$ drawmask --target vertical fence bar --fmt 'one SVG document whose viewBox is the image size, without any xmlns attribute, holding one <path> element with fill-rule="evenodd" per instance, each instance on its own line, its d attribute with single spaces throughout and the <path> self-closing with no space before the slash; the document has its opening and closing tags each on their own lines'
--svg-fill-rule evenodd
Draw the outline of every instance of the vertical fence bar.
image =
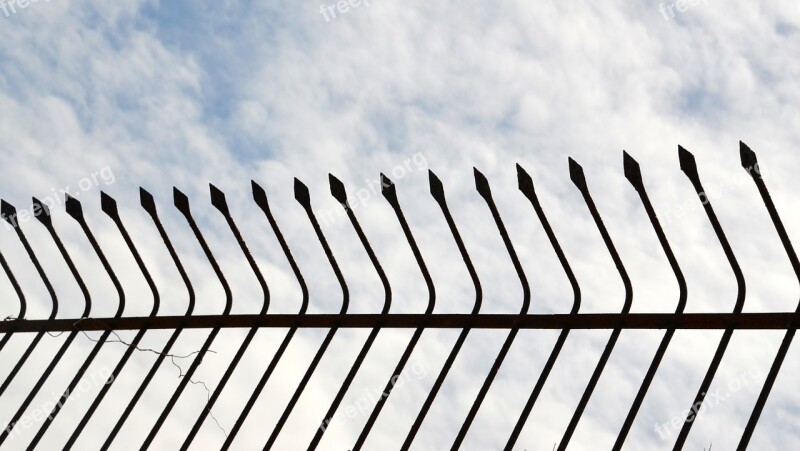
<svg viewBox="0 0 800 451">
<path fill-rule="evenodd" d="M 388 314 L 391 304 L 392 294 L 390 284 L 359 223 L 348 203 L 344 185 L 335 177 L 329 174 L 330 185 L 332 194 L 344 209 L 370 260 L 379 276 L 384 288 L 385 298 L 382 314 Z M 334 415 L 361 366 L 377 336 L 381 327 L 375 327 L 371 331 L 348 374 L 325 415 L 324 419 L 313 437 L 308 449 L 313 450 L 317 448 Z"/>
<path fill-rule="evenodd" d="M 744 143 L 740 141 L 740 155 L 742 165 L 752 178 L 760 194 L 789 259 L 794 272 L 800 282 L 800 262 L 794 249 L 790 239 L 762 177 L 755 153 Z M 795 335 L 797 329 L 787 329 L 784 337 L 755 404 L 737 448 L 740 451 L 746 450 L 758 421 Z M 795 311 L 800 313 L 800 303 Z"/>
<path fill-rule="evenodd" d="M 737 298 L 733 313 L 741 313 L 744 304 L 746 292 L 745 280 L 735 256 L 709 200 L 700 180 L 694 156 L 680 145 L 679 148 L 679 158 L 681 168 L 694 187 L 705 210 L 711 224 L 735 276 L 737 284 Z M 726 329 L 719 343 L 718 347 L 680 431 L 673 449 L 677 451 L 682 449 L 690 431 L 724 355 L 733 333 L 733 329 Z"/>
<path fill-rule="evenodd" d="M 303 315 L 307 312 L 309 295 L 307 286 L 298 266 L 270 210 L 266 193 L 262 187 L 252 180 L 251 185 L 254 199 L 265 215 L 285 255 L 300 286 L 302 294 L 301 308 L 298 314 Z M 228 435 L 221 449 L 225 451 L 229 449 L 244 422 L 284 353 L 296 332 L 298 327 L 294 326 L 289 329 L 264 373 L 251 394 L 246 404 Z"/>
<path fill-rule="evenodd" d="M 582 167 L 570 157 L 569 159 L 570 177 L 581 193 L 595 223 L 621 277 L 625 291 L 625 298 L 621 314 L 627 314 L 630 310 L 633 296 L 631 282 L 626 270 L 591 196 L 587 185 Z M 617 328 L 613 330 L 595 369 L 564 434 L 558 446 L 558 451 L 564 451 L 569 443 L 573 434 L 588 403 L 603 371 L 612 353 L 622 329 Z"/>
<path fill-rule="evenodd" d="M 349 291 L 347 285 L 330 247 L 311 208 L 309 191 L 305 184 L 295 177 L 294 182 L 294 190 L 295 198 L 305 211 L 341 288 L 343 301 L 340 314 L 346 314 L 349 304 Z M 339 327 L 333 327 L 328 332 L 289 402 L 276 424 L 263 449 L 267 450 L 271 449 L 308 383 L 311 378 L 321 359 L 335 335 Z"/>
<path fill-rule="evenodd" d="M 140 203 L 144 210 L 148 213 L 157 229 L 183 282 L 187 289 L 189 301 L 187 310 L 185 314 L 187 318 L 191 316 L 195 305 L 195 293 L 187 274 L 158 216 L 154 200 L 151 194 L 140 187 Z M 183 327 L 176 328 L 159 354 L 154 363 L 120 417 L 109 435 L 101 447 L 101 451 L 106 451 L 113 442 L 129 416 L 137 404 L 146 389 L 182 332 Z"/>
<path fill-rule="evenodd" d="M 576 315 L 580 307 L 581 295 L 579 284 L 540 204 L 534 189 L 532 178 L 521 166 L 517 164 L 518 180 L 519 188 L 531 203 L 569 281 L 573 291 L 573 304 L 570 314 Z M 525 405 L 521 414 L 504 449 L 508 451 L 512 450 L 543 387 L 568 337 L 570 329 L 563 329 L 559 335 L 552 351 L 546 362 L 534 388 Z"/>
<path fill-rule="evenodd" d="M 32 211 L 36 212 L 35 216 L 40 223 L 44 225 L 57 247 L 62 257 L 65 261 L 73 277 L 76 281 L 84 297 L 84 310 L 80 318 L 87 318 L 91 310 L 91 296 L 85 284 L 61 240 L 53 226 L 49 210 L 47 206 L 34 197 Z M 0 445 L 2 445 L 13 430 L 22 416 L 42 387 L 75 339 L 80 332 L 74 329 L 68 336 L 58 351 L 14 415 L 4 430 L 0 434 Z M 54 306 L 57 305 L 54 300 Z"/>
<path fill-rule="evenodd" d="M 529 308 L 531 294 L 529 285 L 526 277 L 492 196 L 488 181 L 481 172 L 474 168 L 474 174 L 477 191 L 486 202 L 488 206 L 514 267 L 523 289 L 523 300 L 520 315 L 526 314 Z M 451 449 L 456 450 L 460 448 L 463 441 L 503 362 L 519 330 L 518 328 L 513 328 L 509 332 L 493 365 L 483 384 L 473 404 L 456 437 Z"/>
<path fill-rule="evenodd" d="M 396 193 L 396 188 L 393 182 L 387 178 L 384 174 L 380 174 L 382 190 L 383 195 L 393 208 L 425 281 L 428 292 L 428 303 L 425 314 L 429 315 L 433 312 L 436 294 L 434 285 L 423 258 L 400 206 Z M 352 451 L 359 451 L 362 447 L 381 410 L 385 404 L 421 336 L 424 329 L 420 327 L 416 329 L 393 372 L 388 383 L 387 383 L 354 446 Z"/>
<path fill-rule="evenodd" d="M 12 219 L 17 217 L 17 213 L 15 208 L 4 200 L 0 200 L 0 214 L 13 228 L 24 248 L 29 258 L 32 262 L 39 276 L 42 280 L 49 295 L 52 303 L 51 312 L 48 319 L 52 320 L 56 317 L 58 310 L 58 299 L 54 289 L 42 267 L 30 244 L 22 231 L 19 223 Z M 4 394 L 6 390 L 47 332 L 43 330 L 38 332 L 33 339 L 0 386 L 0 398 Z"/>
<path fill-rule="evenodd" d="M 226 279 L 207 244 L 190 211 L 188 197 L 176 188 L 173 188 L 174 205 L 183 214 L 222 286 L 225 293 L 226 302 L 222 317 L 229 315 L 232 307 L 232 294 Z M 183 376 L 178 386 L 142 445 L 140 449 L 144 450 L 149 448 L 169 414 L 205 356 L 221 329 L 219 325 L 212 329 L 206 340 L 187 371 Z"/>
<path fill-rule="evenodd" d="M 429 170 L 429 178 L 430 192 L 440 207 L 475 288 L 475 300 L 472 315 L 478 315 L 482 300 L 482 289 L 479 278 L 448 207 L 446 201 L 443 186 L 440 180 L 433 172 Z M 437 377 L 425 401 L 401 447 L 401 451 L 408 451 L 431 406 L 450 370 L 455 360 L 468 336 L 470 329 L 466 328 L 462 330 Z"/>
</svg>

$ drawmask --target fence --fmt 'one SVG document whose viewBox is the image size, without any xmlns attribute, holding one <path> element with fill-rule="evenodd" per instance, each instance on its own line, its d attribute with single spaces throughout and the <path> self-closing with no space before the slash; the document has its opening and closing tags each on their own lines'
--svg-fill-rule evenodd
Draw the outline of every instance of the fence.
<svg viewBox="0 0 800 451">
<path fill-rule="evenodd" d="M 287 332 L 238 417 L 222 448 L 229 449 L 298 329 L 317 328 L 329 330 L 277 422 L 264 438 L 264 449 L 271 449 L 339 328 L 371 329 L 369 335 L 309 443 L 308 449 L 316 449 L 382 328 L 414 328 L 414 333 L 375 404 L 352 449 L 361 449 L 425 329 L 457 329 L 461 331 L 408 433 L 396 438 L 401 450 L 409 449 L 472 329 L 502 329 L 508 334 L 451 447 L 459 449 L 520 329 L 556 329 L 561 331 L 504 448 L 512 450 L 572 329 L 607 329 L 612 331 L 557 449 L 566 450 L 623 329 L 659 329 L 665 332 L 612 448 L 621 449 L 672 339 L 677 329 L 712 329 L 725 331 L 679 432 L 673 449 L 682 449 L 735 330 L 774 329 L 786 331 L 737 447 L 746 450 L 800 321 L 800 311 L 773 313 L 743 313 L 745 281 L 735 256 L 702 185 L 693 155 L 679 146 L 680 167 L 694 187 L 738 283 L 738 296 L 731 313 L 684 313 L 688 286 L 648 197 L 638 164 L 625 152 L 624 174 L 637 192 L 680 288 L 675 313 L 630 313 L 633 295 L 626 269 L 592 199 L 582 168 L 570 158 L 570 177 L 579 190 L 625 286 L 625 301 L 621 313 L 599 314 L 580 313 L 581 295 L 579 285 L 539 202 L 530 176 L 517 165 L 519 187 L 534 209 L 574 291 L 573 309 L 567 314 L 529 314 L 530 292 L 526 276 L 493 198 L 487 179 L 476 169 L 474 173 L 477 191 L 487 204 L 523 289 L 522 306 L 518 314 L 481 314 L 482 285 L 447 204 L 443 185 L 434 173 L 429 171 L 430 193 L 438 203 L 475 288 L 474 309 L 468 314 L 434 314 L 435 289 L 421 252 L 405 218 L 393 182 L 381 174 L 382 193 L 394 211 L 426 283 L 430 298 L 423 314 L 390 314 L 391 286 L 349 203 L 342 182 L 330 175 L 331 192 L 343 208 L 385 289 L 384 310 L 378 314 L 347 314 L 349 297 L 346 280 L 315 216 L 307 187 L 295 178 L 294 194 L 306 213 L 342 291 L 342 307 L 338 314 L 306 314 L 309 299 L 305 280 L 270 209 L 266 191 L 253 181 L 253 199 L 263 212 L 303 292 L 303 302 L 298 314 L 267 314 L 270 290 L 227 207 L 225 195 L 211 184 L 211 203 L 223 216 L 264 292 L 263 308 L 259 314 L 231 314 L 232 294 L 228 283 L 192 215 L 187 196 L 174 188 L 174 205 L 183 215 L 225 291 L 225 307 L 220 315 L 194 315 L 194 288 L 159 218 L 154 198 L 142 188 L 140 194 L 141 205 L 151 218 L 189 294 L 190 302 L 185 315 L 159 317 L 160 293 L 123 223 L 114 200 L 101 192 L 101 209 L 113 220 L 151 290 L 154 303 L 149 317 L 124 317 L 125 292 L 83 216 L 81 204 L 67 194 L 65 209 L 78 223 L 119 294 L 119 307 L 114 317 L 93 318 L 91 295 L 52 223 L 48 207 L 34 197 L 32 213 L 47 230 L 85 297 L 83 314 L 78 318 L 57 318 L 59 299 L 22 229 L 13 206 L 2 200 L 2 217 L 10 223 L 52 298 L 52 311 L 48 319 L 27 319 L 25 294 L 0 253 L 0 262 L 20 300 L 19 316 L 0 323 L 0 352 L 16 334 L 36 334 L 0 387 L 1 397 L 47 333 L 64 332 L 68 335 L 0 436 L 0 446 L 13 436 L 15 429 L 27 424 L 26 415 L 34 399 L 81 331 L 103 331 L 90 353 L 42 422 L 27 449 L 34 449 L 85 378 L 87 369 L 115 331 L 132 330 L 137 332 L 71 435 L 65 438 L 64 450 L 73 447 L 148 330 L 166 329 L 173 332 L 131 399 L 107 438 L 101 449 L 109 449 L 184 329 L 208 329 L 208 335 L 140 447 L 148 450 L 222 328 L 247 328 L 246 335 L 180 448 L 190 447 L 258 331 L 263 328 L 284 328 Z M 755 183 L 799 281 L 800 263 L 758 168 L 755 153 L 742 143 L 740 149 L 742 164 Z"/>
</svg>

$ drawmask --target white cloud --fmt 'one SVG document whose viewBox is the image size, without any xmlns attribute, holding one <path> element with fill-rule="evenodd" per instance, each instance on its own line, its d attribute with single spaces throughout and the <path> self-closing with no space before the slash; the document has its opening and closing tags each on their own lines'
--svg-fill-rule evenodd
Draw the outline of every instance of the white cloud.
<svg viewBox="0 0 800 451">
<path fill-rule="evenodd" d="M 539 196 L 581 284 L 584 312 L 618 311 L 624 289 L 582 200 L 567 177 L 566 156 L 583 163 L 591 190 L 634 283 L 633 312 L 672 311 L 677 300 L 677 286 L 638 199 L 621 173 L 623 147 L 640 161 L 648 190 L 664 224 L 690 286 L 687 311 L 729 311 L 737 294 L 731 271 L 701 209 L 675 212 L 697 196 L 677 166 L 677 143 L 696 153 L 703 180 L 749 283 L 745 311 L 788 311 L 795 308 L 796 281 L 758 194 L 737 160 L 739 138 L 756 148 L 788 231 L 800 222 L 794 202 L 798 109 L 798 14 L 791 2 L 703 2 L 665 21 L 656 3 L 452 3 L 372 1 L 327 23 L 316 5 L 285 2 L 263 7 L 227 2 L 185 10 L 164 2 L 108 3 L 43 1 L 0 21 L 5 31 L 0 49 L 0 157 L 2 197 L 24 209 L 32 195 L 45 196 L 109 165 L 116 183 L 100 187 L 119 200 L 121 212 L 161 291 L 163 312 L 176 314 L 185 310 L 186 294 L 150 220 L 137 205 L 137 186 L 150 189 L 198 293 L 198 313 L 220 312 L 224 293 L 184 221 L 170 205 L 173 184 L 189 194 L 193 210 L 233 289 L 235 311 L 258 311 L 261 293 L 227 226 L 207 202 L 209 180 L 226 192 L 232 212 L 270 285 L 273 312 L 296 312 L 301 295 L 289 266 L 249 192 L 249 179 L 261 182 L 310 287 L 311 313 L 339 310 L 340 289 L 302 210 L 292 198 L 292 176 L 307 182 L 316 212 L 340 209 L 328 194 L 327 173 L 338 175 L 351 195 L 419 151 L 444 183 L 451 209 L 483 282 L 485 312 L 517 311 L 522 291 L 486 205 L 473 189 L 472 165 L 485 172 L 532 286 L 532 312 L 567 312 L 573 293 L 527 200 L 517 191 L 513 163 L 521 163 L 533 176 Z M 719 332 L 677 332 L 628 439 L 630 449 L 670 449 L 651 426 L 680 414 L 690 404 L 716 346 Z M 437 311 L 470 311 L 474 297 L 473 288 L 437 205 L 429 195 L 425 170 L 397 179 L 398 196 L 437 286 Z M 625 330 L 573 439 L 574 448 L 610 448 L 661 335 Z M 553 332 L 532 331 L 518 337 L 466 441 L 465 450 L 503 446 L 554 342 Z M 518 442 L 522 449 L 549 449 L 561 436 L 609 333 L 574 331 Z M 418 450 L 449 447 L 506 333 L 474 331 L 469 338 L 415 442 Z M 356 212 L 394 288 L 393 312 L 423 311 L 427 297 L 424 283 L 390 207 L 376 195 Z M 340 331 L 281 436 L 285 450 L 305 445 L 366 336 L 365 331 Z M 457 334 L 428 330 L 414 353 L 429 375 L 391 394 L 367 447 L 394 447 L 407 431 Z M 320 333 L 304 332 L 294 340 L 236 442 L 260 447 L 322 339 Z M 339 219 L 324 228 L 351 290 L 351 312 L 378 312 L 384 299 L 381 284 L 347 220 Z M 99 210 L 98 189 L 80 196 L 88 220 L 127 290 L 130 314 L 147 314 L 152 297 L 113 224 Z M 686 448 L 734 448 L 761 386 L 760 380 L 742 389 L 694 427 Z M 791 350 L 751 444 L 758 449 L 784 449 L 792 445 L 797 401 L 789 376 L 798 370 Z M 228 431 L 283 334 L 262 330 L 213 412 Z M 113 314 L 117 296 L 81 231 L 58 207 L 53 219 L 90 286 L 98 313 Z M 783 334 L 736 331 L 712 390 L 750 368 L 768 369 Z M 85 448 L 100 442 L 154 360 L 151 354 L 137 352 L 81 439 Z M 383 386 L 411 334 L 407 331 L 382 331 L 343 404 L 354 403 L 365 389 Z M 83 299 L 45 232 L 33 220 L 24 226 L 59 292 L 62 315 L 79 314 Z M 118 443 L 139 443 L 177 384 L 176 369 L 166 363 L 121 435 Z M 0 247 L 30 297 L 30 317 L 47 316 L 50 300 L 14 234 L 0 232 Z M 167 446 L 182 441 L 207 396 L 199 387 L 189 386 L 154 445 Z M 214 388 L 244 334 L 222 333 L 196 376 Z M 56 348 L 56 338 L 46 338 L 3 401 L 17 407 Z M 83 337 L 41 392 L 60 391 L 77 369 L 92 343 Z M 41 447 L 59 447 L 91 401 L 82 399 L 54 423 Z M 322 448 L 351 447 L 366 417 L 331 427 Z M 224 440 L 217 426 L 207 420 L 196 442 L 212 448 Z M 196 350 L 205 333 L 194 331 L 178 341 L 176 354 Z M 115 365 L 124 348 L 107 345 L 95 365 Z M 4 351 L 13 362 L 31 338 L 14 337 Z M 169 334 L 148 332 L 145 345 L 160 349 Z M 26 430 L 12 446 L 24 447 L 36 431 Z M 9 283 L 2 281 L 3 299 L 16 299 Z M 17 314 L 15 300 L 2 311 Z M 13 413 L 9 406 L 0 417 L 5 422 Z"/>
</svg>

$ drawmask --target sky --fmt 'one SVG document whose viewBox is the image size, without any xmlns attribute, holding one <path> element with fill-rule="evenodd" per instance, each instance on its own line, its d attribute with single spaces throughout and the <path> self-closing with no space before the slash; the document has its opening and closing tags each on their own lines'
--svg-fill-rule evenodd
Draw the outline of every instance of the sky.
<svg viewBox="0 0 800 451">
<path fill-rule="evenodd" d="M 633 284 L 632 312 L 673 312 L 678 299 L 678 285 L 637 194 L 623 175 L 623 149 L 640 162 L 644 183 L 688 283 L 687 312 L 724 312 L 732 310 L 738 293 L 734 275 L 692 185 L 678 166 L 678 144 L 695 154 L 700 176 L 747 281 L 746 312 L 787 312 L 795 310 L 799 284 L 757 189 L 739 161 L 739 140 L 757 152 L 761 171 L 791 238 L 800 227 L 796 149 L 800 141 L 800 8 L 791 1 L 428 2 L 424 1 L 264 2 L 3 0 L 0 11 L 0 197 L 17 208 L 19 223 L 59 296 L 58 318 L 79 318 L 85 299 L 47 230 L 29 215 L 32 195 L 51 205 L 53 224 L 92 295 L 92 317 L 113 316 L 120 296 L 79 224 L 65 212 L 64 191 L 81 202 L 87 222 L 125 291 L 125 316 L 149 315 L 154 297 L 115 224 L 100 209 L 100 191 L 117 200 L 120 215 L 157 286 L 163 316 L 185 313 L 189 295 L 151 218 L 139 205 L 139 187 L 153 194 L 161 218 L 194 287 L 197 314 L 219 314 L 225 305 L 224 289 L 183 216 L 172 204 L 172 188 L 181 190 L 232 291 L 233 313 L 258 313 L 263 299 L 262 289 L 222 215 L 210 203 L 209 182 L 224 192 L 232 215 L 267 282 L 271 313 L 297 313 L 302 299 L 300 286 L 266 219 L 253 200 L 250 180 L 263 185 L 276 218 L 309 288 L 309 313 L 333 313 L 341 309 L 342 291 L 303 208 L 294 200 L 294 178 L 308 185 L 312 207 L 347 282 L 351 313 L 378 313 L 384 305 L 384 287 L 356 233 L 329 190 L 328 173 L 343 181 L 355 214 L 392 288 L 391 313 L 422 313 L 430 294 L 393 209 L 376 190 L 382 172 L 396 184 L 398 199 L 436 288 L 435 313 L 471 312 L 476 292 L 441 210 L 429 192 L 429 170 L 441 178 L 449 207 L 482 283 L 484 313 L 517 313 L 524 292 L 486 202 L 475 189 L 473 167 L 484 173 L 531 288 L 531 313 L 567 313 L 574 294 L 533 208 L 517 187 L 516 163 L 532 175 L 537 194 L 581 286 L 581 312 L 619 312 L 625 296 L 623 284 L 580 192 L 569 179 L 568 156 L 582 165 L 593 198 Z M 693 428 L 684 449 L 735 449 L 784 333 L 780 331 L 736 331 L 710 390 L 716 395 Z M 689 408 L 723 332 L 677 331 L 627 439 L 625 449 L 672 449 L 678 429 L 669 424 Z M 610 449 L 664 332 L 625 330 L 620 337 L 568 449 Z M 503 448 L 556 340 L 558 331 L 520 331 L 465 439 L 462 450 L 494 450 Z M 559 442 L 609 336 L 609 330 L 575 330 L 570 335 L 514 449 L 550 450 Z M 473 330 L 469 336 L 413 444 L 415 450 L 449 449 L 505 338 L 506 331 Z M 364 447 L 370 450 L 399 449 L 460 331 L 426 329 Z M 350 449 L 414 331 L 382 329 L 318 447 L 327 450 Z M 273 449 L 305 449 L 366 339 L 368 330 L 339 330 Z M 261 449 L 327 331 L 303 329 L 296 334 L 234 441 L 234 449 Z M 260 329 L 192 445 L 192 449 L 219 449 L 287 330 Z M 245 337 L 246 329 L 222 330 L 155 440 L 153 449 L 174 449 L 182 443 Z M 139 447 L 210 331 L 184 331 L 111 448 Z M 98 449 L 156 359 L 171 332 L 149 330 L 76 444 L 76 449 Z M 792 377 L 800 370 L 796 345 L 789 352 L 751 442 L 752 449 L 797 449 L 800 400 Z M 101 334 L 79 334 L 31 404 L 3 449 L 25 449 L 40 427 L 42 408 L 58 398 Z M 42 450 L 62 447 L 126 349 L 122 343 L 105 344 L 86 373 L 89 383 L 73 394 L 40 443 Z M 47 318 L 53 301 L 12 228 L 0 225 L 0 249 L 29 303 L 26 318 Z M 46 335 L 1 398 L 0 422 L 6 425 L 67 337 Z M 34 337 L 15 333 L 3 350 L 0 376 L 4 379 Z M 16 317 L 20 304 L 9 278 L 0 275 L 0 316 Z M 129 343 L 136 332 L 120 332 L 118 339 Z"/>
</svg>

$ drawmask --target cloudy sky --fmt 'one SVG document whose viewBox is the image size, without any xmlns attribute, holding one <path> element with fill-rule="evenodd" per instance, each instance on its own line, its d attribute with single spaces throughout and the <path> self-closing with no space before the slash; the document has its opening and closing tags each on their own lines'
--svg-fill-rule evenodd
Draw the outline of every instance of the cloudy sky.
<svg viewBox="0 0 800 451">
<path fill-rule="evenodd" d="M 23 212 L 35 196 L 53 205 L 53 222 L 93 296 L 92 316 L 113 316 L 119 302 L 116 290 L 79 225 L 64 212 L 63 190 L 82 202 L 86 218 L 126 292 L 126 315 L 147 315 L 153 296 L 114 223 L 100 209 L 101 190 L 117 200 L 122 218 L 159 288 L 162 315 L 184 314 L 189 296 L 151 219 L 139 205 L 139 186 L 153 193 L 161 217 L 197 293 L 196 314 L 220 313 L 226 303 L 223 288 L 182 215 L 172 206 L 172 186 L 182 190 L 231 287 L 234 313 L 258 313 L 264 296 L 223 216 L 209 204 L 209 181 L 226 193 L 231 212 L 269 285 L 272 313 L 297 312 L 302 292 L 268 223 L 251 198 L 250 179 L 260 182 L 309 287 L 311 313 L 337 312 L 342 292 L 307 217 L 292 195 L 294 176 L 304 182 L 350 291 L 350 313 L 380 312 L 384 288 L 354 230 L 329 192 L 328 172 L 342 180 L 393 289 L 392 312 L 417 313 L 425 311 L 429 293 L 393 210 L 374 189 L 382 171 L 396 183 L 399 200 L 436 286 L 436 312 L 470 312 L 476 292 L 443 215 L 428 191 L 428 169 L 440 177 L 452 212 L 483 285 L 483 313 L 517 313 L 523 299 L 521 286 L 485 201 L 475 192 L 473 166 L 485 173 L 531 287 L 532 313 L 568 313 L 574 295 L 531 205 L 516 187 L 515 163 L 526 168 L 581 286 L 584 312 L 616 312 L 623 306 L 624 287 L 580 194 L 568 178 L 568 156 L 584 166 L 588 185 L 632 280 L 634 312 L 671 312 L 678 301 L 677 283 L 639 199 L 621 172 L 623 149 L 640 162 L 646 186 L 688 282 L 687 312 L 730 312 L 736 300 L 736 281 L 694 190 L 678 166 L 679 143 L 696 155 L 701 176 L 747 280 L 745 311 L 794 311 L 800 289 L 758 192 L 738 161 L 740 139 L 757 151 L 762 171 L 791 237 L 800 227 L 796 149 L 800 143 L 800 10 L 793 1 L 595 2 L 447 2 L 368 0 L 338 6 L 332 2 L 110 2 L 5 0 L 0 7 L 0 196 Z M 736 331 L 710 391 L 719 394 L 692 429 L 685 449 L 734 449 L 784 332 Z M 670 425 L 691 403 L 723 332 L 677 332 L 626 442 L 626 449 L 672 449 L 678 430 Z M 664 332 L 624 330 L 572 440 L 570 449 L 610 449 Z M 492 451 L 504 447 L 559 332 L 521 331 L 461 448 Z M 573 331 L 514 449 L 549 450 L 560 440 L 609 335 L 610 331 Z M 411 449 L 449 449 L 505 337 L 505 331 L 472 331 Z M 460 332 L 426 330 L 364 448 L 398 449 Z M 353 446 L 373 404 L 412 335 L 412 330 L 381 330 L 319 448 L 342 451 Z M 325 355 L 273 449 L 305 449 L 367 336 L 367 330 L 340 330 Z M 294 338 L 233 444 L 235 449 L 261 449 L 325 335 L 325 330 L 302 330 Z M 193 444 L 193 449 L 219 449 L 286 331 L 260 330 Z M 183 441 L 244 338 L 245 330 L 223 330 L 153 443 L 154 449 L 174 449 Z M 798 346 L 791 348 L 751 442 L 753 449 L 798 449 Z M 154 352 L 136 351 L 76 444 L 76 449 L 98 449 L 157 357 Z M 59 397 L 100 335 L 79 335 L 29 407 L 4 449 L 25 449 L 39 429 L 43 407 Z M 79 317 L 85 299 L 44 226 L 21 213 L 18 220 L 58 293 L 60 318 Z M 125 345 L 106 344 L 87 372 L 95 381 L 77 389 L 40 443 L 42 449 L 61 449 L 102 386 L 101 378 L 120 361 Z M 111 448 L 139 448 L 179 381 L 180 370 L 167 359 Z M 14 231 L 0 226 L 0 247 L 29 303 L 27 318 L 47 318 L 52 300 Z M 0 422 L 6 425 L 67 336 L 45 337 L 0 400 Z M 34 336 L 15 335 L 2 351 L 4 379 Z M 171 353 L 185 356 L 199 349 L 209 331 L 184 331 Z M 17 316 L 19 303 L 8 277 L 0 277 L 1 316 Z M 170 331 L 150 331 L 139 347 L 162 350 Z M 174 360 L 185 371 L 193 358 Z"/>
</svg>

